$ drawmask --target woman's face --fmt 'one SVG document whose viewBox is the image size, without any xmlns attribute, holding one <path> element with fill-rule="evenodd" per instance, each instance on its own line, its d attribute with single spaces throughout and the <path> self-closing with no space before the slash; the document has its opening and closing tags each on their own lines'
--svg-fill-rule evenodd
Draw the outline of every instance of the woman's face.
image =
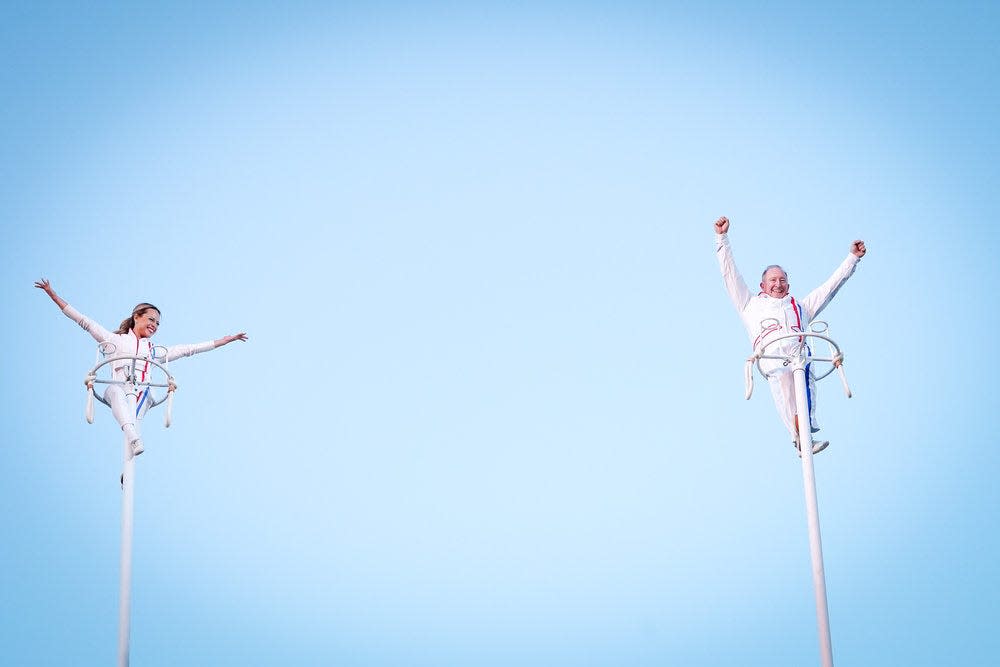
<svg viewBox="0 0 1000 667">
<path fill-rule="evenodd" d="M 151 338 L 158 328 L 160 313 L 154 309 L 147 309 L 145 312 L 135 315 L 134 320 L 135 322 L 133 330 L 138 338 Z"/>
</svg>

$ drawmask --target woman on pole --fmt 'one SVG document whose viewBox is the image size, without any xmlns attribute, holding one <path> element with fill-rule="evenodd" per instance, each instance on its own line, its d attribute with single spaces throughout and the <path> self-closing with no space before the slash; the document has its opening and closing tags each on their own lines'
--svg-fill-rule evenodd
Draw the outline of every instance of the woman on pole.
<svg viewBox="0 0 1000 667">
<path fill-rule="evenodd" d="M 43 290 L 66 316 L 78 324 L 102 345 L 111 344 L 104 356 L 134 356 L 140 360 L 134 365 L 127 358 L 113 365 L 112 376 L 113 384 L 108 384 L 104 394 L 104 399 L 127 438 L 134 457 L 145 451 L 136 424 L 150 404 L 149 387 L 137 394 L 126 392 L 126 382 L 145 382 L 149 373 L 153 370 L 149 361 L 165 362 L 218 348 L 236 340 L 247 341 L 247 334 L 242 332 L 203 343 L 169 346 L 163 356 L 163 348 L 154 346 L 152 337 L 158 329 L 161 316 L 159 309 L 150 303 L 141 303 L 135 306 L 130 316 L 123 321 L 115 332 L 111 332 L 79 312 L 55 292 L 48 280 L 44 278 L 35 282 L 35 287 Z M 135 377 L 131 377 L 134 368 Z"/>
</svg>

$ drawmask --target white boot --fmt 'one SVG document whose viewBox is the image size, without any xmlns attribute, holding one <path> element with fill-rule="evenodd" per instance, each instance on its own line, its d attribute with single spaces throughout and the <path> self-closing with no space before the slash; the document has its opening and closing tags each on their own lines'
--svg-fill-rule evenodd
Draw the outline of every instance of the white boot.
<svg viewBox="0 0 1000 667">
<path fill-rule="evenodd" d="M 144 449 L 142 441 L 133 423 L 127 423 L 122 425 L 122 429 L 128 439 L 132 452 L 132 456 L 137 456 L 143 453 Z"/>
</svg>

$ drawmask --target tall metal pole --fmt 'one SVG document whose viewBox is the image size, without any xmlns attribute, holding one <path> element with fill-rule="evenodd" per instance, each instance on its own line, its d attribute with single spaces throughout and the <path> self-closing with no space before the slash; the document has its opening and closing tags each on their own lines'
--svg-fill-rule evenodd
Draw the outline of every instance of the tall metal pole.
<svg viewBox="0 0 1000 667">
<path fill-rule="evenodd" d="M 93 402 L 95 398 L 111 407 L 107 400 L 96 395 L 94 389 L 95 383 L 114 385 L 126 385 L 133 391 L 127 395 L 140 395 L 140 390 L 148 391 L 153 387 L 167 387 L 165 427 L 170 427 L 172 399 L 176 385 L 168 370 L 165 347 L 161 363 L 150 358 L 130 355 L 114 356 L 114 345 L 103 343 L 98 347 L 98 356 L 94 366 L 84 379 L 88 390 L 88 399 L 85 415 L 88 423 L 93 423 Z M 131 595 L 134 507 L 135 461 L 128 435 L 123 433 L 122 503 L 119 603 L 118 667 L 128 667 L 130 659 Z M 131 360 L 131 368 L 126 380 L 105 380 L 97 379 L 98 370 L 109 364 Z M 137 361 L 142 361 L 150 372 L 150 366 L 157 368 L 165 374 L 165 383 L 135 382 Z M 136 435 L 140 435 L 143 416 L 148 409 L 162 403 L 149 394 L 143 409 L 136 411 L 134 424 Z"/>
<path fill-rule="evenodd" d="M 812 566 L 821 663 L 823 667 L 833 667 L 832 645 L 828 610 L 816 487 L 813 460 L 811 428 L 808 409 L 805 346 L 804 344 L 802 355 L 793 362 L 793 372 L 798 422 L 799 441 L 801 454 Z"/>
<path fill-rule="evenodd" d="M 134 481 L 135 463 L 127 434 L 124 438 L 122 492 L 121 555 L 119 620 L 118 667 L 128 667 L 129 661 L 130 626 L 132 558 L 133 519 L 134 505 Z M 137 420 L 136 427 L 140 427 Z"/>
</svg>

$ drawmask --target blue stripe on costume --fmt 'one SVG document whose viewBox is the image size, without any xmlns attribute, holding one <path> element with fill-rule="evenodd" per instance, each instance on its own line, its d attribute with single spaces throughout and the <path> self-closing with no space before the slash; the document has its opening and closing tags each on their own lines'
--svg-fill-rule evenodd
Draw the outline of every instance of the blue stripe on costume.
<svg viewBox="0 0 1000 667">
<path fill-rule="evenodd" d="M 150 390 L 148 386 L 147 388 L 141 395 L 137 403 L 136 412 L 136 417 L 138 417 L 143 404 L 148 396 Z"/>
<path fill-rule="evenodd" d="M 812 392 L 810 388 L 809 378 L 811 373 L 811 363 L 806 365 L 805 372 L 805 377 L 807 400 L 807 408 L 810 414 L 810 428 L 811 426 L 811 416 L 813 409 L 813 401 Z"/>
<path fill-rule="evenodd" d="M 809 412 L 809 424 L 811 430 L 812 424 L 813 398 L 809 380 L 811 376 L 811 363 L 807 363 L 805 370 L 805 379 L 807 399 L 807 408 Z M 798 311 L 800 324 L 803 320 L 803 314 L 801 304 L 796 303 L 796 306 Z M 811 349 L 807 343 L 806 345 L 807 353 L 811 356 Z M 806 339 L 804 337 L 800 339 L 804 342 Z"/>
</svg>

